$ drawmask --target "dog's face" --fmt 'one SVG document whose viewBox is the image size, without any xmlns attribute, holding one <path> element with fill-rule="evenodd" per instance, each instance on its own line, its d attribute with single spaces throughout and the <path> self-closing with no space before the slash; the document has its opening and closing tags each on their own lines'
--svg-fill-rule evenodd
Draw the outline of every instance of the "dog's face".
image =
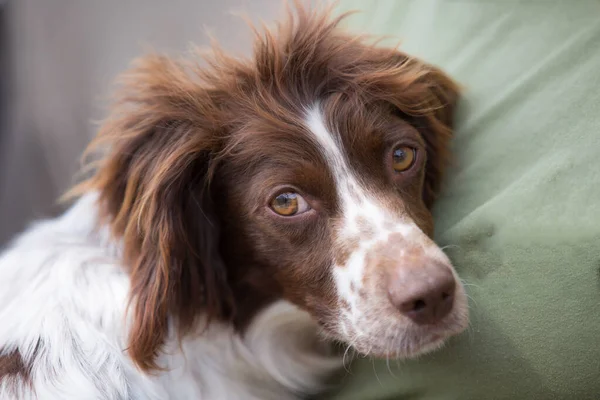
<svg viewBox="0 0 600 400">
<path fill-rule="evenodd" d="M 377 101 L 367 105 L 342 93 L 333 93 L 301 108 L 288 125 L 279 115 L 264 119 L 257 116 L 241 132 L 233 134 L 234 142 L 223 159 L 215 180 L 219 182 L 220 215 L 224 232 L 222 245 L 227 264 L 242 267 L 240 277 L 251 278 L 257 291 L 272 291 L 309 311 L 331 336 L 355 347 L 359 352 L 381 356 L 403 357 L 415 355 L 440 345 L 448 336 L 463 330 L 467 321 L 465 294 L 448 259 L 428 235 L 432 233 L 432 217 L 423 197 L 428 157 L 433 157 L 423 136 L 432 133 L 419 130 L 420 123 L 401 115 L 388 105 Z"/>
<path fill-rule="evenodd" d="M 96 189 L 115 235 L 123 238 L 125 261 L 131 267 L 133 320 L 129 352 L 139 365 L 149 369 L 166 333 L 168 317 L 175 317 L 183 330 L 194 325 L 197 315 L 230 319 L 241 328 L 260 309 L 276 299 L 287 299 L 310 313 L 322 325 L 324 332 L 366 354 L 406 358 L 432 349 L 467 326 L 467 308 L 464 291 L 447 257 L 430 239 L 433 229 L 430 207 L 438 191 L 447 151 L 456 87 L 441 71 L 395 50 L 378 48 L 338 32 L 327 16 L 299 11 L 280 31 L 257 38 L 254 59 L 244 62 L 217 52 L 208 70 L 160 57 L 147 57 L 125 77 L 125 86 L 112 118 L 104 125 L 97 142 L 112 145 L 96 175 L 81 187 Z"/>
</svg>

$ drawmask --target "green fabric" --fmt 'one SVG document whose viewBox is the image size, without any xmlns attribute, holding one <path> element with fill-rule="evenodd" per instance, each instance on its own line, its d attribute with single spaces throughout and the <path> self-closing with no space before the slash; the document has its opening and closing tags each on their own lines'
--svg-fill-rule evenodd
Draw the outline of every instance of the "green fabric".
<svg viewBox="0 0 600 400">
<path fill-rule="evenodd" d="M 438 244 L 454 246 L 446 249 L 462 278 L 468 282 L 472 323 L 469 331 L 451 340 L 446 348 L 416 361 L 392 362 L 363 360 L 353 364 L 336 399 L 477 399 L 600 399 L 600 2 L 596 1 L 376 1 L 345 1 L 340 4 L 341 9 L 363 9 L 364 13 L 351 17 L 346 24 L 354 31 L 389 35 L 403 40 L 402 49 L 442 67 L 466 87 L 466 93 L 458 111 L 457 132 L 453 145 L 456 157 L 444 194 L 435 209 Z"/>
</svg>

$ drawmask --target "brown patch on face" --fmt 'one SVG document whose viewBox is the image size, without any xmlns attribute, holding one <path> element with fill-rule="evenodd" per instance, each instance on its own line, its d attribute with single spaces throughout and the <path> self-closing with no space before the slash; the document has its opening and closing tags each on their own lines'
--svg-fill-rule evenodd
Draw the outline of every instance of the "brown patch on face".
<svg viewBox="0 0 600 400">
<path fill-rule="evenodd" d="M 333 262 L 347 259 L 349 251 L 339 251 L 334 243 L 332 223 L 340 215 L 339 201 L 330 167 L 304 123 L 306 109 L 321 103 L 328 124 L 334 126 L 354 171 L 393 204 L 404 204 L 409 197 L 422 199 L 428 208 L 439 188 L 450 135 L 451 110 L 456 99 L 457 86 L 438 69 L 394 49 L 382 49 L 336 29 L 342 17 L 332 18 L 330 11 L 309 11 L 298 5 L 276 32 L 257 33 L 254 58 L 241 61 L 216 48 L 207 68 L 200 69 L 197 63 L 154 55 L 143 58 L 120 80 L 123 85 L 112 112 L 87 152 L 101 151 L 102 156 L 92 177 L 75 188 L 72 195 L 98 191 L 103 223 L 109 223 L 113 236 L 123 241 L 124 262 L 131 276 L 131 307 L 132 327 L 128 345 L 130 357 L 143 370 L 157 369 L 156 358 L 167 335 L 170 317 L 176 320 L 180 335 L 197 328 L 199 317 L 229 321 L 242 329 L 261 308 L 279 298 L 287 299 L 311 312 L 323 324 L 336 317 L 338 304 L 330 268 Z M 402 120 L 408 116 L 415 122 L 427 160 L 418 178 L 387 182 L 383 156 L 389 144 L 403 136 Z M 297 190 L 311 202 L 312 213 L 288 219 L 271 215 L 266 205 L 273 190 L 282 185 Z"/>
</svg>

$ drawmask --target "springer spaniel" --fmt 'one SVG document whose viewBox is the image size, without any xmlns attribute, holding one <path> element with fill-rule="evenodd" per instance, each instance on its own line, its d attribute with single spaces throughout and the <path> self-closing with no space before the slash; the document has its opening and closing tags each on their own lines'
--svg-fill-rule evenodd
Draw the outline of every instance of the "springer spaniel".
<svg viewBox="0 0 600 400">
<path fill-rule="evenodd" d="M 365 356 L 406 358 L 439 348 L 447 338 L 464 330 L 468 323 L 466 294 L 449 260 L 431 238 L 433 227 L 430 209 L 439 190 L 451 135 L 451 115 L 459 93 L 453 81 L 438 69 L 394 49 L 383 48 L 337 30 L 341 18 L 331 18 L 329 11 L 309 11 L 299 6 L 276 31 L 257 32 L 253 59 L 236 59 L 215 48 L 205 67 L 156 55 L 145 56 L 123 77 L 120 95 L 91 148 L 103 155 L 95 166 L 95 173 L 70 193 L 79 198 L 63 216 L 33 225 L 0 255 L 0 399 L 285 399 L 317 393 L 342 363 L 343 350 L 330 345 L 337 342 Z"/>
</svg>

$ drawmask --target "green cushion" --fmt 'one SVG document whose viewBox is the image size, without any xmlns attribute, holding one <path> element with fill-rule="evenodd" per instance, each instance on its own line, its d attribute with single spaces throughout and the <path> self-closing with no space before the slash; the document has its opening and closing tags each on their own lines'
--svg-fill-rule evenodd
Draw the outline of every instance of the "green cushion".
<svg viewBox="0 0 600 400">
<path fill-rule="evenodd" d="M 466 87 L 465 97 L 459 107 L 454 144 L 455 162 L 447 180 L 445 192 L 435 208 L 438 244 L 450 247 L 446 250 L 466 283 L 470 298 L 471 328 L 451 341 L 443 350 L 412 361 L 388 362 L 360 359 L 353 364 L 336 399 L 578 399 L 600 399 L 600 1 L 463 1 L 395 0 L 371 2 L 344 0 L 339 8 L 365 10 L 346 22 L 353 31 L 390 35 L 403 40 L 403 49 L 442 67 Z"/>
</svg>

